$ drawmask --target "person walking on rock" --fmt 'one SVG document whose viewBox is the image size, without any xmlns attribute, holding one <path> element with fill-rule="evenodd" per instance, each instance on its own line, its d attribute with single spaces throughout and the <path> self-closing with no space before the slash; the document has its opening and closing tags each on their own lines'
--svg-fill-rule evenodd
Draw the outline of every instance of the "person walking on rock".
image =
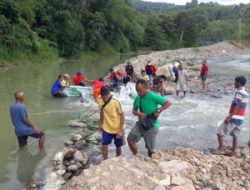
<svg viewBox="0 0 250 190">
<path fill-rule="evenodd" d="M 233 157 L 236 155 L 236 151 L 238 142 L 238 137 L 241 129 L 241 125 L 243 124 L 245 114 L 247 103 L 249 99 L 249 95 L 247 93 L 245 89 L 246 79 L 244 76 L 239 76 L 235 78 L 235 85 L 236 91 L 229 111 L 229 115 L 226 118 L 222 124 L 218 129 L 217 134 L 219 146 L 216 152 L 216 153 L 221 154 L 225 154 L 224 137 L 229 134 L 233 139 L 232 147 L 232 151 L 229 155 Z"/>
<path fill-rule="evenodd" d="M 156 75 L 156 73 L 157 69 L 155 64 L 152 64 L 151 60 L 148 60 L 146 65 L 145 68 L 146 73 L 149 77 L 149 80 L 151 84 L 153 80 L 154 75 L 155 77 Z"/>
<path fill-rule="evenodd" d="M 209 70 L 207 63 L 207 61 L 205 60 L 203 60 L 202 65 L 200 76 L 202 81 L 202 85 L 203 91 L 206 91 L 206 82 Z"/>
<path fill-rule="evenodd" d="M 12 122 L 15 127 L 15 131 L 18 141 L 20 149 L 21 148 L 28 144 L 27 143 L 28 137 L 31 137 L 39 139 L 39 149 L 42 150 L 44 149 L 45 135 L 45 133 L 43 132 L 38 128 L 29 120 L 25 105 L 23 104 L 24 100 L 24 93 L 20 91 L 21 92 L 17 92 L 14 94 L 16 102 L 10 106 L 10 113 Z"/>
<path fill-rule="evenodd" d="M 136 155 L 138 150 L 137 145 L 141 138 L 143 138 L 145 142 L 146 147 L 148 151 L 148 156 L 151 157 L 154 152 L 155 148 L 156 140 L 156 136 L 159 130 L 159 123 L 158 118 L 161 112 L 168 108 L 172 104 L 162 96 L 148 90 L 148 85 L 146 81 L 142 79 L 139 79 L 136 84 L 136 90 L 138 95 L 135 99 L 133 106 L 133 114 L 137 116 L 139 120 L 137 121 L 135 126 L 131 130 L 127 138 L 128 144 L 133 154 Z"/>
<path fill-rule="evenodd" d="M 183 70 L 183 66 L 180 64 L 178 68 L 178 78 L 176 86 L 176 95 L 178 96 L 180 91 L 182 91 L 184 95 L 185 98 L 187 87 L 187 80 L 188 82 L 187 74 L 185 70 Z"/>
<path fill-rule="evenodd" d="M 97 99 L 97 102 L 100 108 L 100 121 L 99 130 L 102 131 L 102 150 L 103 158 L 104 160 L 108 159 L 108 145 L 111 144 L 112 140 L 114 140 L 114 143 L 116 147 L 116 156 L 120 156 L 122 152 L 123 141 L 123 137 L 124 115 L 119 101 L 112 97 L 108 88 L 104 86 L 105 87 L 102 87 L 100 92 L 101 96 L 101 98 Z"/>
</svg>

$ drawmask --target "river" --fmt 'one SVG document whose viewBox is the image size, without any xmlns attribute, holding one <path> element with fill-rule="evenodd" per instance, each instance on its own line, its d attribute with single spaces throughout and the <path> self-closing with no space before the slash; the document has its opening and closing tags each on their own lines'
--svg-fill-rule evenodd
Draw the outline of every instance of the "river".
<svg viewBox="0 0 250 190">
<path fill-rule="evenodd" d="M 44 64 L 22 65 L 12 66 L 6 69 L 0 71 L 0 102 L 1 100 L 0 115 L 1 124 L 0 131 L 0 169 L 0 190 L 13 190 L 22 188 L 31 179 L 35 172 L 50 166 L 53 155 L 63 146 L 62 142 L 68 138 L 69 134 L 75 131 L 67 126 L 68 120 L 74 119 L 84 108 L 78 103 L 79 99 L 75 98 L 55 99 L 48 93 L 52 82 L 56 79 L 58 73 L 68 73 L 72 76 L 76 71 L 80 70 L 84 72 L 90 79 L 97 78 L 106 74 L 111 66 L 121 62 L 125 57 L 113 56 L 111 57 L 90 57 L 82 60 L 67 62 L 60 64 L 54 64 L 50 63 Z M 216 130 L 219 124 L 225 117 L 232 99 L 232 95 L 226 95 L 219 99 L 212 98 L 202 94 L 196 95 L 189 94 L 185 99 L 178 99 L 174 96 L 167 97 L 174 103 L 170 109 L 162 113 L 160 119 L 160 131 L 158 137 L 157 148 L 163 150 L 178 146 L 190 147 L 200 149 L 217 146 L 216 135 Z M 21 89 L 26 93 L 26 105 L 31 118 L 47 135 L 46 144 L 46 156 L 39 154 L 37 147 L 37 142 L 31 138 L 25 151 L 19 151 L 16 139 L 9 115 L 9 106 L 14 100 L 13 95 L 14 91 Z M 211 68 L 211 73 L 215 73 L 228 76 L 227 79 L 233 79 L 234 76 L 242 74 L 249 76 L 249 56 L 236 56 L 232 59 L 213 59 L 208 61 Z M 132 105 L 130 103 L 122 105 L 126 115 L 126 134 L 137 119 L 131 114 Z M 246 144 L 249 138 L 249 111 L 248 109 L 246 120 L 243 126 L 239 144 Z M 145 153 L 144 145 L 142 141 L 139 144 L 140 152 Z M 131 155 L 126 145 L 124 149 L 126 155 Z M 227 138 L 225 142 L 230 143 L 231 138 Z M 114 146 L 110 150 L 114 155 Z"/>
<path fill-rule="evenodd" d="M 72 130 L 67 125 L 68 121 L 75 118 L 80 111 L 82 107 L 70 107 L 69 102 L 78 102 L 79 98 L 71 98 L 59 99 L 53 98 L 50 94 L 50 87 L 60 73 L 67 73 L 73 76 L 77 71 L 81 71 L 90 79 L 96 79 L 107 74 L 107 73 L 112 66 L 119 64 L 133 55 L 129 54 L 125 55 L 103 56 L 90 55 L 84 56 L 80 59 L 76 60 L 63 61 L 62 63 L 46 63 L 42 64 L 36 63 L 32 64 L 16 65 L 11 66 L 0 69 L 0 146 L 0 190 L 16 190 L 20 189 L 29 182 L 33 175 L 36 168 L 42 159 L 50 160 L 53 155 L 60 147 L 63 141 Z M 25 103 L 31 119 L 36 125 L 46 133 L 46 156 L 39 154 L 36 140 L 30 138 L 28 147 L 23 151 L 19 151 L 18 145 L 10 118 L 9 111 L 9 107 L 14 101 L 14 92 L 18 90 L 24 90 L 26 97 Z"/>
</svg>

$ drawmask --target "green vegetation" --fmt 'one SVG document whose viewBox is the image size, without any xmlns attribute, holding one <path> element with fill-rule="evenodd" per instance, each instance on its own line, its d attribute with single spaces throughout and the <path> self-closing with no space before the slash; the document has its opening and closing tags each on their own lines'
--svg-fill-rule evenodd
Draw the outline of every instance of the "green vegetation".
<svg viewBox="0 0 250 190">
<path fill-rule="evenodd" d="M 95 52 L 103 54 L 107 54 L 119 52 L 121 53 L 143 49 L 160 50 L 203 45 L 207 43 L 212 43 L 225 40 L 250 40 L 249 29 L 250 31 L 250 5 L 245 5 L 223 6 L 216 3 L 200 4 L 195 0 L 185 6 L 177 6 L 173 4 L 155 3 L 150 3 L 137 0 L 27 0 L 0 0 L 0 61 L 10 61 L 21 60 L 38 61 L 56 59 L 60 56 L 69 57 L 75 56 L 82 52 Z"/>
</svg>

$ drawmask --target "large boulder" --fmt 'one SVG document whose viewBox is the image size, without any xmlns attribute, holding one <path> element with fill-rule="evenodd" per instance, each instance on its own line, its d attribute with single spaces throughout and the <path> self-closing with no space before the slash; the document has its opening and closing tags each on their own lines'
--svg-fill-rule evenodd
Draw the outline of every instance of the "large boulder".
<svg viewBox="0 0 250 190">
<path fill-rule="evenodd" d="M 178 174 L 176 175 L 181 174 L 183 175 L 189 172 L 187 171 L 192 168 L 192 165 L 185 161 L 177 160 L 172 160 L 170 161 L 163 161 L 158 164 L 159 167 L 161 171 L 167 174 L 172 174 L 170 175 Z"/>
</svg>

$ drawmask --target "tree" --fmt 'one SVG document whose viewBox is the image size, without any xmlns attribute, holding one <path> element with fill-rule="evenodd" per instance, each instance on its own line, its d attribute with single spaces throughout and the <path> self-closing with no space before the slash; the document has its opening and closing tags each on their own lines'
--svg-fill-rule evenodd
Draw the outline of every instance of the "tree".
<svg viewBox="0 0 250 190">
<path fill-rule="evenodd" d="M 158 50 L 165 49 L 167 46 L 167 42 L 165 37 L 164 30 L 161 28 L 160 23 L 161 25 L 161 20 L 156 16 L 154 15 L 149 18 L 149 19 L 145 29 L 145 39 L 144 41 L 146 46 L 149 47 L 154 50 Z"/>
<path fill-rule="evenodd" d="M 185 45 L 186 46 L 191 46 L 197 44 L 195 43 L 199 43 L 199 39 L 201 34 L 201 30 L 206 28 L 208 23 L 208 19 L 206 14 L 202 11 L 203 10 L 198 8 L 186 12 L 182 12 L 178 14 L 175 20 L 176 25 L 178 33 L 180 37 L 180 43 Z"/>
</svg>

